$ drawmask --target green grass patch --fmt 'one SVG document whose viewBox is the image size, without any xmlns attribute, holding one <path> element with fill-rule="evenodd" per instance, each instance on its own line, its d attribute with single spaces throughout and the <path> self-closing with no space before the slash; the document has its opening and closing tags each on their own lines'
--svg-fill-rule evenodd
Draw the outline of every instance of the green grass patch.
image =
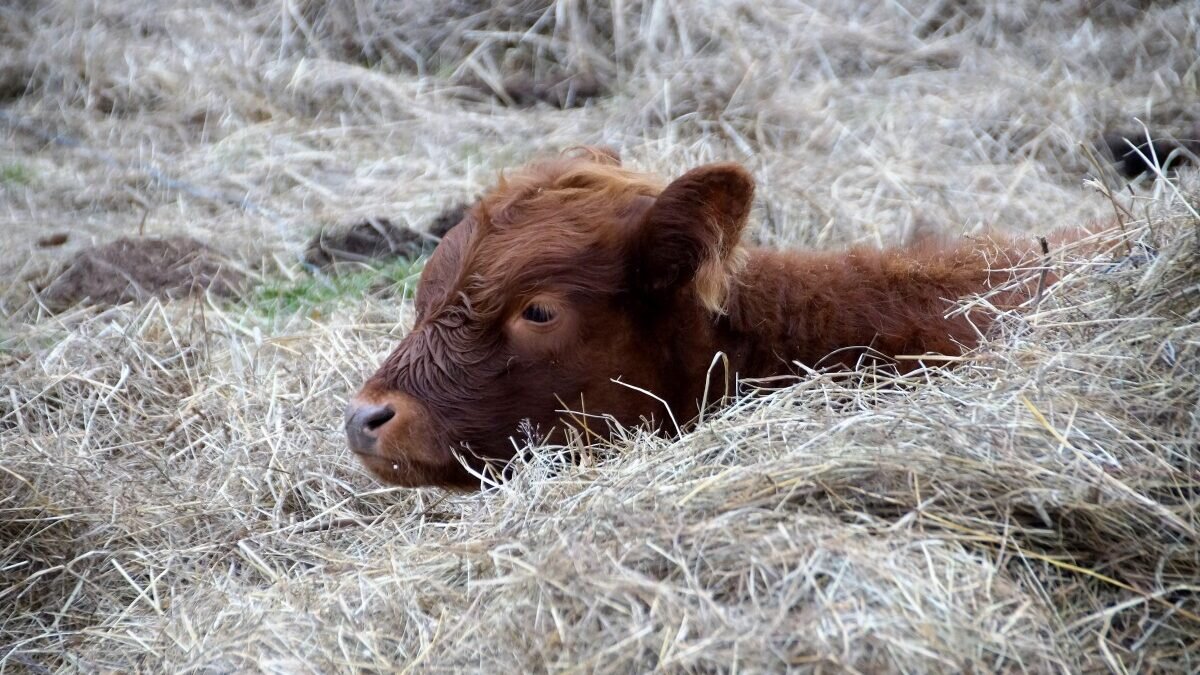
<svg viewBox="0 0 1200 675">
<path fill-rule="evenodd" d="M 252 311 L 267 318 L 300 313 L 319 314 L 344 302 L 358 300 L 366 296 L 409 298 L 415 291 L 418 279 L 425 263 L 424 257 L 415 260 L 402 259 L 375 266 L 341 271 L 335 274 L 304 274 L 293 279 L 272 280 L 260 285 L 246 296 L 244 300 Z"/>
<path fill-rule="evenodd" d="M 23 164 L 14 162 L 2 165 L 0 165 L 0 185 L 16 185 L 23 186 L 32 183 L 34 176 L 33 170 Z"/>
</svg>

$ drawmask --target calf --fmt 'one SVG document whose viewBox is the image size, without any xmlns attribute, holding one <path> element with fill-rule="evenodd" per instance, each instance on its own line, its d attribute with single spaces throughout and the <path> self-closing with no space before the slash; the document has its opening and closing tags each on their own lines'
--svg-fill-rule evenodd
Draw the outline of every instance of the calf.
<svg viewBox="0 0 1200 675">
<path fill-rule="evenodd" d="M 610 431 L 597 415 L 623 426 L 693 418 L 700 410 L 715 353 L 725 353 L 731 375 L 754 378 L 795 372 L 795 361 L 811 367 L 852 367 L 867 355 L 882 359 L 931 353 L 956 355 L 973 346 L 989 318 L 980 311 L 947 316 L 957 300 L 1012 281 L 1015 271 L 1037 257 L 1005 240 L 987 239 L 950 245 L 925 244 L 894 250 L 858 248 L 840 252 L 790 252 L 744 247 L 741 242 L 755 188 L 750 174 L 735 163 L 710 164 L 693 170 L 664 186 L 651 177 L 626 170 L 611 153 L 589 150 L 584 154 L 536 163 L 505 177 L 446 234 L 426 265 L 416 292 L 416 325 L 351 401 L 345 416 L 349 446 L 381 480 L 400 485 L 478 488 L 476 473 L 488 462 L 509 460 L 515 452 L 511 437 L 525 432 L 560 441 L 575 419 L 567 409 L 588 414 L 588 434 Z M 1034 284 L 1017 282 L 993 301 L 1011 304 L 1027 298 Z M 722 391 L 726 368 L 720 367 L 715 391 Z M 893 361 L 903 371 L 917 362 Z"/>
</svg>

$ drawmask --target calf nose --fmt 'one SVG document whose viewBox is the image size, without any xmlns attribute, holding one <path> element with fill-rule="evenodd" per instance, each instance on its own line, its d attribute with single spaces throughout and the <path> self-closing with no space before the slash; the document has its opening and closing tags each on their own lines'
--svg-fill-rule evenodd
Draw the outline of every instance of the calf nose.
<svg viewBox="0 0 1200 675">
<path fill-rule="evenodd" d="M 380 429 L 395 417 L 396 413 L 392 406 L 351 402 L 347 408 L 345 415 L 345 427 L 350 448 L 356 453 L 365 454 L 375 454 Z"/>
</svg>

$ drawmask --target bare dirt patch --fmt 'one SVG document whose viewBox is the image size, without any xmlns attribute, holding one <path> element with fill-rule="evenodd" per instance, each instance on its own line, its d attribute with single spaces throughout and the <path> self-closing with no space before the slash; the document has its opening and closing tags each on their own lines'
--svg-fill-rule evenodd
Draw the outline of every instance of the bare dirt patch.
<svg viewBox="0 0 1200 675">
<path fill-rule="evenodd" d="M 306 248 L 305 262 L 325 269 L 337 263 L 367 263 L 400 259 L 414 260 L 431 252 L 441 238 L 462 219 L 470 204 L 460 203 L 448 207 L 432 220 L 426 232 L 396 225 L 386 218 L 372 217 L 347 227 L 322 230 L 310 240 Z"/>
<path fill-rule="evenodd" d="M 178 236 L 160 239 L 121 238 L 111 243 L 83 251 L 77 255 L 41 289 L 41 300 L 51 311 L 61 311 L 78 305 L 109 306 L 146 300 L 152 297 L 167 299 L 208 292 L 224 296 L 233 296 L 244 282 L 244 275 L 215 250 L 190 237 Z"/>
<path fill-rule="evenodd" d="M 1200 161 L 1200 122 L 1188 133 L 1173 133 L 1168 130 L 1150 131 L 1143 129 L 1134 130 L 1130 129 L 1108 132 L 1104 137 L 1103 141 L 1114 162 L 1116 170 L 1128 179 L 1152 172 L 1157 168 L 1167 171 L 1193 165 Z"/>
<path fill-rule="evenodd" d="M 446 208 L 436 217 L 431 222 L 428 229 L 430 234 L 440 239 L 445 236 L 447 232 L 461 221 L 464 217 L 472 204 L 468 202 L 460 202 Z"/>
<path fill-rule="evenodd" d="M 595 76 L 584 74 L 557 76 L 539 76 L 529 73 L 520 72 L 506 76 L 498 82 L 488 81 L 478 77 L 464 79 L 463 84 L 471 93 L 493 97 L 505 104 L 520 107 L 530 107 L 542 102 L 563 109 L 582 106 L 606 93 L 605 85 Z"/>
</svg>

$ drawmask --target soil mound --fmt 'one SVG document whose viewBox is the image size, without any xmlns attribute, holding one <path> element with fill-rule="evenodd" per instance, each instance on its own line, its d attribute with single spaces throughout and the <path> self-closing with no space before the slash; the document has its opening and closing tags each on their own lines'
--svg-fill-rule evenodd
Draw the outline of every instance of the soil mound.
<svg viewBox="0 0 1200 675">
<path fill-rule="evenodd" d="M 562 109 L 582 107 L 592 100 L 603 96 L 607 93 L 604 84 L 597 78 L 587 74 L 581 74 L 553 77 L 537 77 L 523 72 L 505 77 L 497 84 L 489 83 L 477 77 L 465 78 L 461 83 L 476 97 L 492 97 L 507 105 L 523 108 L 527 108 L 543 103 Z"/>
<path fill-rule="evenodd" d="M 432 220 L 426 233 L 393 224 L 389 219 L 374 217 L 348 227 L 324 230 L 314 236 L 307 246 L 305 256 L 306 262 L 324 269 L 337 263 L 348 262 L 368 263 L 402 258 L 411 260 L 432 252 L 439 240 L 462 219 L 470 204 L 460 203 L 447 208 Z"/>
<path fill-rule="evenodd" d="M 1145 173 L 1153 173 L 1156 162 L 1166 171 L 1195 164 L 1200 154 L 1200 122 L 1189 133 L 1173 134 L 1160 129 L 1148 134 L 1144 129 L 1111 131 L 1104 135 L 1103 141 L 1114 160 L 1116 169 L 1126 178 L 1134 178 Z"/>
<path fill-rule="evenodd" d="M 396 226 L 385 218 L 372 218 L 343 229 L 321 230 L 308 244 L 305 255 L 306 262 L 324 268 L 340 262 L 368 263 L 399 258 L 415 259 L 424 253 L 431 251 L 436 243 L 436 238 L 425 236 L 408 228 Z"/>
<path fill-rule="evenodd" d="M 440 239 L 464 218 L 472 204 L 468 202 L 462 202 L 450 206 L 443 210 L 431 223 L 428 229 L 430 234 Z"/>
<path fill-rule="evenodd" d="M 232 267 L 224 257 L 206 245 L 190 237 L 178 236 L 159 239 L 122 238 L 105 245 L 82 251 L 42 288 L 40 293 L 43 303 L 53 311 L 59 312 L 82 303 L 94 306 L 109 306 L 152 298 L 177 298 L 196 293 L 210 292 L 225 296 L 234 295 L 244 278 L 243 274 Z"/>
</svg>

